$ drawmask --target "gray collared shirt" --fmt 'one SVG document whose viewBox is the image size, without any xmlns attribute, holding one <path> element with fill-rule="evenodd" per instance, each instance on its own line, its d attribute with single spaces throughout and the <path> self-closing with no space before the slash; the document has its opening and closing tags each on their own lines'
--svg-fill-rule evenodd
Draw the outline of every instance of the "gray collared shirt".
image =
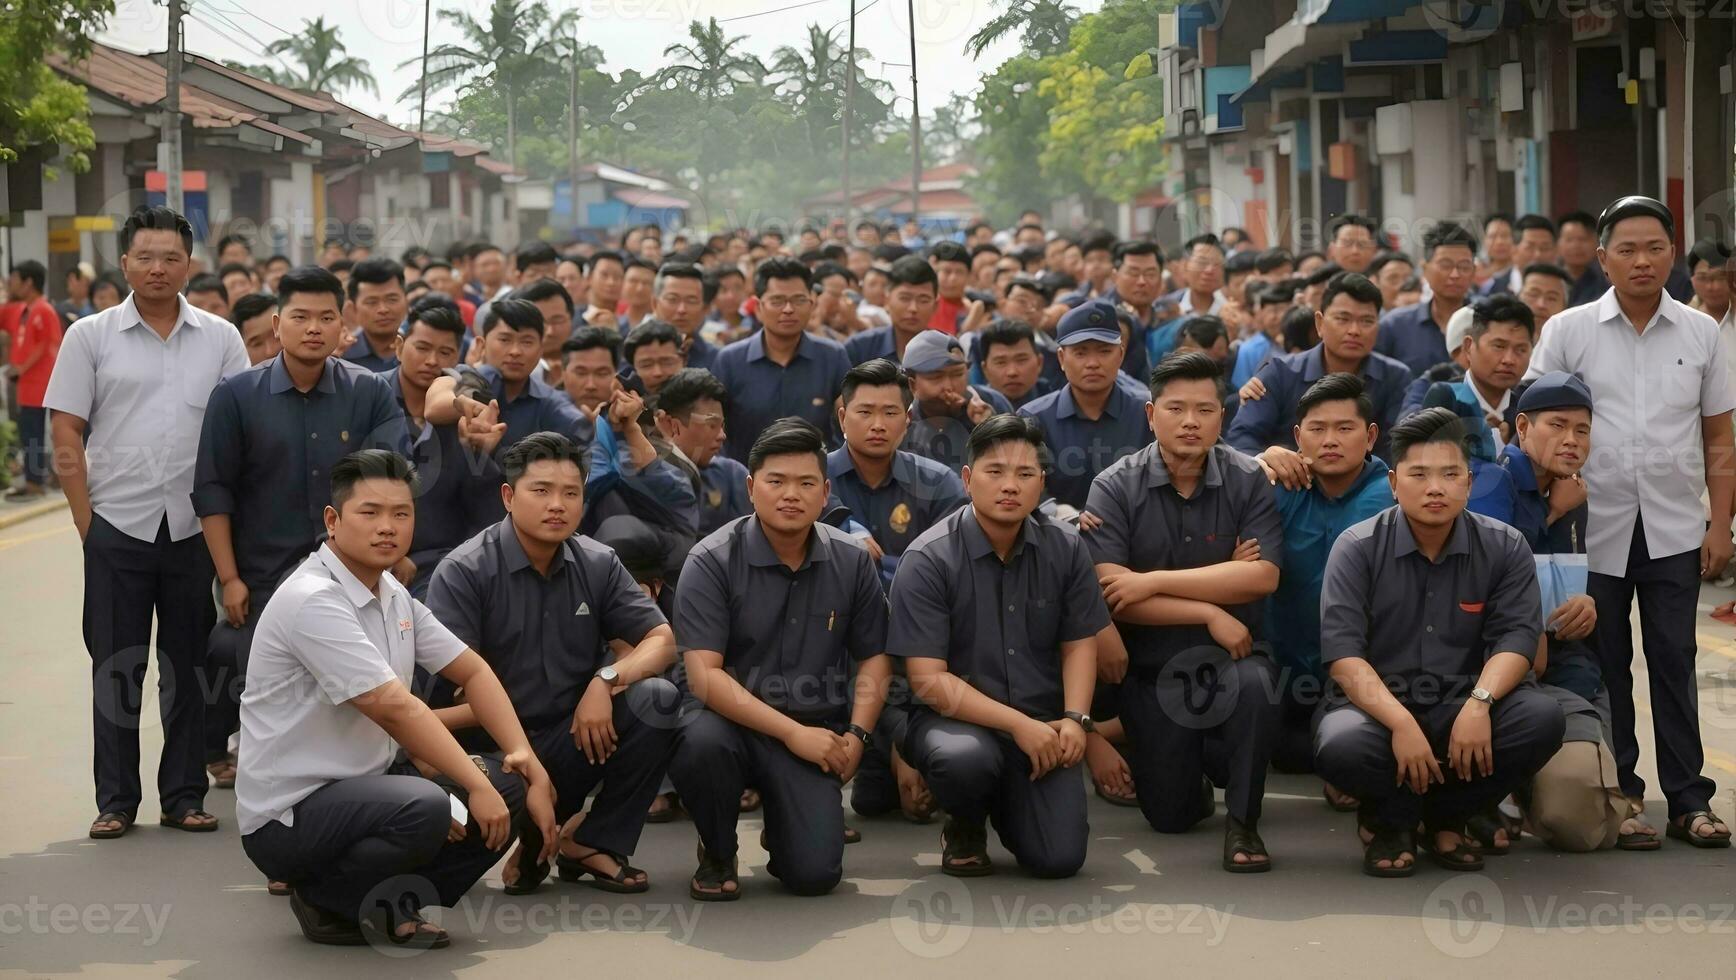
<svg viewBox="0 0 1736 980">
<path fill-rule="evenodd" d="M 887 648 L 896 656 L 945 660 L 949 671 L 992 698 L 1043 721 L 1059 719 L 1065 708 L 1060 645 L 1094 636 L 1110 622 L 1087 549 L 1074 528 L 1045 518 L 1028 516 L 1007 560 L 1003 562 L 985 535 L 973 507 L 966 504 L 927 530 L 907 548 L 891 588 L 892 615 Z"/>
<path fill-rule="evenodd" d="M 1465 695 L 1491 655 L 1509 651 L 1533 660 L 1542 624 L 1539 589 L 1531 551 L 1520 532 L 1498 521 L 1468 511 L 1459 516 L 1440 555 L 1432 562 L 1418 550 L 1408 519 L 1397 505 L 1348 528 L 1337 540 L 1328 559 L 1321 591 L 1321 656 L 1324 664 L 1351 657 L 1367 660 L 1401 702 L 1422 706 Z"/>
<path fill-rule="evenodd" d="M 1269 484 L 1255 460 L 1220 442 L 1210 448 L 1204 471 L 1191 496 L 1185 497 L 1173 486 L 1158 444 L 1154 444 L 1109 466 L 1094 482 L 1086 509 L 1101 519 L 1101 526 L 1085 535 L 1095 563 L 1120 565 L 1134 571 L 1199 568 L 1231 560 L 1239 540 L 1258 539 L 1264 561 L 1275 562 L 1283 553 L 1283 525 Z M 1178 654 L 1191 649 L 1218 645 L 1204 625 L 1153 626 L 1119 623 L 1132 668 L 1158 668 Z M 1257 640 L 1263 636 L 1265 599 L 1224 608 L 1242 622 Z"/>
<path fill-rule="evenodd" d="M 634 646 L 667 621 L 612 550 L 582 535 L 564 541 L 547 577 L 538 572 L 525 553 L 508 516 L 452 550 L 436 569 L 428 591 L 428 606 L 442 623 L 487 661 L 499 677 L 525 727 L 535 729 L 570 718 L 594 672 L 613 659 L 607 644 L 616 638 Z"/>
<path fill-rule="evenodd" d="M 152 542 L 166 517 L 172 541 L 185 540 L 201 530 L 191 499 L 201 427 L 211 392 L 221 378 L 248 368 L 248 358 L 239 334 L 232 325 L 179 299 L 179 321 L 166 340 L 143 322 L 131 295 L 121 304 L 75 322 L 64 336 L 44 400 L 48 409 L 87 421 L 86 460 L 92 510 L 117 529 L 135 539 Z"/>
<path fill-rule="evenodd" d="M 849 719 L 852 664 L 886 651 L 887 603 L 876 567 L 866 548 L 852 537 L 823 523 L 812 526 L 805 562 L 793 572 L 780 561 L 753 513 L 728 523 L 698 543 L 687 557 L 677 592 L 677 634 L 683 648 L 721 652 L 725 669 L 756 697 L 800 722 L 841 724 Z"/>
</svg>

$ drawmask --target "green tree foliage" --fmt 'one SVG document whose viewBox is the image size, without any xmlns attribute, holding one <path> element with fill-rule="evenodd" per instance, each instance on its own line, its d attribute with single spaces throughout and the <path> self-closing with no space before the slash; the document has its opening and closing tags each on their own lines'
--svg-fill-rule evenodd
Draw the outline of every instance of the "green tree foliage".
<svg viewBox="0 0 1736 980">
<path fill-rule="evenodd" d="M 1163 172 L 1161 79 L 1152 71 L 1152 52 L 1156 49 L 1158 14 L 1174 6 L 1172 0 L 1113 0 L 1098 13 L 1082 19 L 1071 34 L 1067 51 L 1051 60 L 1046 78 L 1038 86 L 1039 93 L 1053 100 L 1049 130 L 1039 162 L 1046 173 L 1074 179 L 1099 197 L 1123 201 L 1150 187 Z"/>
<path fill-rule="evenodd" d="M 1066 47 L 1071 29 L 1080 15 L 1077 8 L 1060 0 L 997 0 L 1003 10 L 966 41 L 966 49 L 973 59 L 980 58 L 986 48 L 1003 37 L 1017 33 L 1021 36 L 1024 52 L 1039 57 L 1057 53 Z"/>
<path fill-rule="evenodd" d="M 243 65 L 231 62 L 232 66 L 286 87 L 303 91 L 340 94 L 346 89 L 357 88 L 375 95 L 379 90 L 367 62 L 348 54 L 335 25 L 328 26 L 322 17 L 304 21 L 303 34 L 274 41 L 264 49 L 264 54 L 278 60 L 279 64 Z"/>
<path fill-rule="evenodd" d="M 95 137 L 89 122 L 89 107 L 84 88 L 59 76 L 43 62 L 46 55 L 56 52 L 74 60 L 88 56 L 92 34 L 100 29 L 114 10 L 113 0 L 0 0 L 0 162 L 16 161 L 19 150 L 35 146 L 58 146 L 75 173 L 89 170 L 88 151 L 95 147 Z"/>
</svg>

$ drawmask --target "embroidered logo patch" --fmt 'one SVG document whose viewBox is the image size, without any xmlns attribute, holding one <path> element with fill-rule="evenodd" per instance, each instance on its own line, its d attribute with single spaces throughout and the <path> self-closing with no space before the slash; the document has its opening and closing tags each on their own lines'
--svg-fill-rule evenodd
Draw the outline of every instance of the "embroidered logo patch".
<svg viewBox="0 0 1736 980">
<path fill-rule="evenodd" d="M 889 523 L 891 528 L 895 533 L 902 534 L 908 530 L 912 517 L 910 509 L 906 503 L 902 502 L 896 505 L 889 516 Z"/>
<path fill-rule="evenodd" d="M 1485 602 L 1468 602 L 1460 601 L 1459 606 L 1462 611 L 1473 614 L 1483 613 L 1485 606 Z"/>
<path fill-rule="evenodd" d="M 588 603 L 582 602 L 575 611 L 575 616 L 588 615 L 590 614 Z"/>
</svg>

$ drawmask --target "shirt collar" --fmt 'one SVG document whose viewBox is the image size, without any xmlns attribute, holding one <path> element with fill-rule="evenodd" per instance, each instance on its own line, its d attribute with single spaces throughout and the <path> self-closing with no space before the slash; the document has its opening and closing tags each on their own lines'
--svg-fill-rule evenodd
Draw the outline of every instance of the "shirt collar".
<svg viewBox="0 0 1736 980">
<path fill-rule="evenodd" d="M 119 315 L 122 321 L 121 331 L 137 327 L 148 327 L 137 308 L 135 294 L 130 293 L 119 307 Z M 177 295 L 177 331 L 182 325 L 195 328 L 200 327 L 200 321 L 191 312 L 192 308 L 183 295 Z"/>
<path fill-rule="evenodd" d="M 512 523 L 512 519 L 509 515 L 497 525 L 499 545 L 507 574 L 514 574 L 525 569 L 534 569 L 528 556 L 522 547 Z M 576 562 L 571 539 L 562 542 L 558 557 L 569 563 Z"/>
<path fill-rule="evenodd" d="M 1508 444 L 1502 447 L 1499 458 L 1500 465 L 1509 473 L 1516 490 L 1522 493 L 1539 493 L 1535 470 L 1527 454 L 1518 445 Z"/>
<path fill-rule="evenodd" d="M 1622 311 L 1613 286 L 1606 290 L 1597 301 L 1597 315 L 1599 323 L 1615 323 L 1632 330 L 1631 325 Z M 1651 319 L 1645 326 L 1646 331 L 1661 323 L 1679 323 L 1683 319 L 1676 312 L 1677 301 L 1666 292 L 1661 292 L 1658 308 Z"/>
<path fill-rule="evenodd" d="M 744 531 L 746 554 L 749 564 L 758 567 L 786 567 L 766 538 L 758 516 L 750 514 L 746 519 L 747 526 Z M 813 562 L 830 560 L 830 546 L 817 524 L 810 529 L 804 561 L 797 571 L 806 570 Z"/>
<path fill-rule="evenodd" d="M 345 595 L 356 608 L 363 608 L 371 602 L 388 599 L 392 592 L 389 575 L 382 575 L 380 581 L 380 594 L 373 593 L 349 570 L 331 548 L 329 542 L 321 544 L 316 554 L 318 559 L 344 591 Z"/>
<path fill-rule="evenodd" d="M 749 338 L 747 361 L 753 361 L 766 359 L 765 336 L 763 328 Z M 808 334 L 804 331 L 798 342 L 792 360 L 804 358 L 808 341 Z"/>
<path fill-rule="evenodd" d="M 270 379 L 269 390 L 271 394 L 279 394 L 296 388 L 286 369 L 283 354 L 279 353 L 270 363 L 269 373 Z M 330 357 L 322 366 L 321 374 L 314 389 L 328 395 L 335 392 L 334 371 Z"/>
<path fill-rule="evenodd" d="M 1468 532 L 1466 526 L 1470 519 L 1464 511 L 1455 520 L 1450 536 L 1435 562 L 1452 555 L 1465 555 L 1469 553 Z M 1408 520 L 1402 510 L 1395 507 L 1395 529 L 1396 539 L 1394 553 L 1395 557 L 1402 557 L 1414 553 L 1420 553 Z"/>
<path fill-rule="evenodd" d="M 1161 450 L 1157 444 L 1153 443 L 1150 450 L 1151 459 L 1146 468 L 1146 485 L 1148 489 L 1172 485 L 1172 478 L 1163 460 Z M 1201 485 L 1208 487 L 1222 487 L 1222 474 L 1219 462 L 1219 448 L 1214 446 L 1208 452 Z"/>
<path fill-rule="evenodd" d="M 981 526 L 973 505 L 967 504 L 960 509 L 959 526 L 969 557 L 974 560 L 987 556 L 999 557 Z M 1026 516 L 1009 555 L 1008 560 L 1018 557 L 1027 545 L 1038 549 L 1040 540 L 1039 528 L 1034 516 Z"/>
<path fill-rule="evenodd" d="M 1467 371 L 1464 381 L 1481 410 L 1485 413 L 1492 413 L 1503 417 L 1512 400 L 1512 393 L 1511 389 L 1503 391 L 1501 400 L 1498 406 L 1491 406 L 1476 384 L 1472 375 Z"/>
<path fill-rule="evenodd" d="M 1112 380 L 1109 396 L 1103 406 L 1104 416 L 1119 419 L 1122 413 L 1122 403 L 1129 397 L 1120 384 Z M 1056 402 L 1056 417 L 1061 418 L 1080 416 L 1078 405 L 1073 396 L 1071 383 L 1067 383 L 1062 388 Z"/>
<path fill-rule="evenodd" d="M 866 482 L 856 469 L 854 460 L 850 453 L 848 446 L 843 446 L 827 455 L 827 479 L 835 479 L 846 474 L 851 474 L 866 487 Z M 889 482 L 907 486 L 914 481 L 915 475 L 913 459 L 910 454 L 904 451 L 894 451 L 889 470 Z"/>
</svg>

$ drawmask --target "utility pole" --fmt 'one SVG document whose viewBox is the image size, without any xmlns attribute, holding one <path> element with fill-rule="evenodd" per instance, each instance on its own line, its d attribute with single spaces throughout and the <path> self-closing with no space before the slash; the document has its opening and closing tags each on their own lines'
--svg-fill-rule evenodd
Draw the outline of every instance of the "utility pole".
<svg viewBox="0 0 1736 980">
<path fill-rule="evenodd" d="M 579 41 L 576 31 L 572 42 L 568 121 L 569 165 L 569 211 L 572 231 L 576 233 L 578 227 L 577 194 L 579 180 L 578 131 L 578 109 Z"/>
<path fill-rule="evenodd" d="M 166 205 L 178 214 L 184 215 L 182 125 L 179 93 L 182 65 L 182 0 L 168 0 L 168 33 L 166 63 L 167 71 L 164 120 L 162 128 L 162 141 L 163 159 L 159 162 L 166 174 Z"/>
<path fill-rule="evenodd" d="M 919 199 L 922 162 L 920 114 L 917 87 L 917 59 L 916 22 L 914 10 L 914 0 L 907 0 L 907 10 L 910 28 L 912 127 L 912 152 L 913 156 L 911 186 L 911 221 L 917 222 L 920 235 L 919 212 Z"/>
<path fill-rule="evenodd" d="M 418 131 L 419 137 L 426 132 L 426 69 L 428 54 L 430 29 L 431 11 L 433 0 L 426 0 L 424 7 L 424 26 L 422 42 L 422 50 L 419 85 L 419 108 Z"/>
<path fill-rule="evenodd" d="M 851 224 L 852 206 L 850 166 L 854 92 L 854 60 L 856 44 L 856 0 L 850 0 L 849 42 L 846 66 L 845 102 L 843 121 L 843 164 L 842 168 L 843 210 L 845 225 L 845 234 L 848 241 L 852 233 Z"/>
</svg>

